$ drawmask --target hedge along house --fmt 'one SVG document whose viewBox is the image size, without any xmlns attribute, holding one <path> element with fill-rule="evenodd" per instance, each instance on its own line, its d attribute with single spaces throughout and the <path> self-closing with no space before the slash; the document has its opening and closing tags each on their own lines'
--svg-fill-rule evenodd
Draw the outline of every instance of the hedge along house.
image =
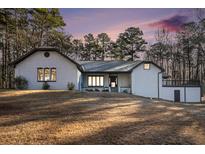
<svg viewBox="0 0 205 154">
<path fill-rule="evenodd" d="M 62 53 L 56 48 L 37 48 L 22 57 L 11 63 L 15 68 L 15 77 L 20 76 L 25 77 L 28 81 L 28 89 L 42 89 L 43 82 L 48 82 L 50 89 L 67 89 L 68 82 L 74 83 L 76 90 L 83 91 L 116 92 L 124 92 L 146 97 L 157 98 L 161 98 L 166 100 L 184 102 L 201 102 L 201 87 L 199 83 L 193 82 L 188 82 L 178 83 L 163 79 L 163 68 L 150 61 L 80 61 L 75 61 L 70 58 Z"/>
</svg>

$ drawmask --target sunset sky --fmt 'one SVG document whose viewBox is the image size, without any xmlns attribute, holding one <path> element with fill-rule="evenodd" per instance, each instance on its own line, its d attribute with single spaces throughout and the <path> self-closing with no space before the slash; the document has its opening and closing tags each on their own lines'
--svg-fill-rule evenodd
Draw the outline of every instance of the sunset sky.
<svg viewBox="0 0 205 154">
<path fill-rule="evenodd" d="M 120 32 L 122 32 L 127 28 L 131 26 L 139 27 L 144 33 L 144 38 L 150 43 L 154 42 L 155 34 L 156 30 L 161 27 L 167 28 L 170 32 L 174 32 L 179 30 L 181 25 L 194 19 L 194 9 L 141 9 L 84 9 L 72 9 L 60 9 L 66 23 L 65 31 L 71 33 L 75 37 L 82 39 L 85 34 L 92 33 L 96 35 L 100 33 L 105 32 L 110 36 L 112 40 L 116 39 Z"/>
</svg>

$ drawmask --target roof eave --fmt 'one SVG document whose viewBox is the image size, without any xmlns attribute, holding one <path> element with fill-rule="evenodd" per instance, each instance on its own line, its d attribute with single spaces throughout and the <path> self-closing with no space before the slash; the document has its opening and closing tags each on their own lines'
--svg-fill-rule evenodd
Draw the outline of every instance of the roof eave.
<svg viewBox="0 0 205 154">
<path fill-rule="evenodd" d="M 142 64 L 145 63 L 150 63 L 154 65 L 162 71 L 160 72 L 164 72 L 165 71 L 164 68 L 161 67 L 155 63 L 151 61 L 143 61 L 139 63 L 137 65 L 131 69 L 131 72 L 136 68 Z"/>
<path fill-rule="evenodd" d="M 38 51 L 54 51 L 61 55 L 65 58 L 67 59 L 76 65 L 80 72 L 81 71 L 82 73 L 83 69 L 80 64 L 79 64 L 75 61 L 62 53 L 60 51 L 58 48 L 54 48 L 50 47 L 52 48 L 35 48 L 33 49 L 29 52 L 20 58 L 15 61 L 14 61 L 8 64 L 11 66 L 14 66 L 15 69 L 15 66 L 21 62 L 25 59 L 33 54 Z"/>
<path fill-rule="evenodd" d="M 107 73 L 105 74 L 114 73 L 131 73 L 131 71 L 82 71 L 85 73 Z"/>
</svg>

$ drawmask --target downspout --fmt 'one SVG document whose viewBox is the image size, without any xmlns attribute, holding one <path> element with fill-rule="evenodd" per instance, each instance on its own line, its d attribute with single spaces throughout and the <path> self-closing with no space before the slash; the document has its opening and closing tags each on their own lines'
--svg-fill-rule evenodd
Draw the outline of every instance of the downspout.
<svg viewBox="0 0 205 154">
<path fill-rule="evenodd" d="M 132 94 L 132 71 L 130 74 L 130 82 L 131 80 L 130 85 L 130 94 Z"/>
<path fill-rule="evenodd" d="M 202 103 L 203 91 L 203 82 L 201 82 L 200 85 L 200 103 Z"/>
<path fill-rule="evenodd" d="M 186 84 L 184 87 L 184 103 L 186 103 Z"/>
<path fill-rule="evenodd" d="M 159 87 L 160 89 L 159 80 L 159 76 L 162 72 L 163 71 L 159 72 L 158 73 L 158 90 L 157 88 L 158 92 L 158 100 L 160 97 L 160 91 Z"/>
</svg>

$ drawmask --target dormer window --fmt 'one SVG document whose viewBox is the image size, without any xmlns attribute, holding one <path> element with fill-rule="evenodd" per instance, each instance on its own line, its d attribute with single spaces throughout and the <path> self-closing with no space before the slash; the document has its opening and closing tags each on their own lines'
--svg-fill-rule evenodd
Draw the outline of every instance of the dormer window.
<svg viewBox="0 0 205 154">
<path fill-rule="evenodd" d="M 144 66 L 144 70 L 149 70 L 150 68 L 150 64 L 149 63 L 145 63 Z"/>
</svg>

